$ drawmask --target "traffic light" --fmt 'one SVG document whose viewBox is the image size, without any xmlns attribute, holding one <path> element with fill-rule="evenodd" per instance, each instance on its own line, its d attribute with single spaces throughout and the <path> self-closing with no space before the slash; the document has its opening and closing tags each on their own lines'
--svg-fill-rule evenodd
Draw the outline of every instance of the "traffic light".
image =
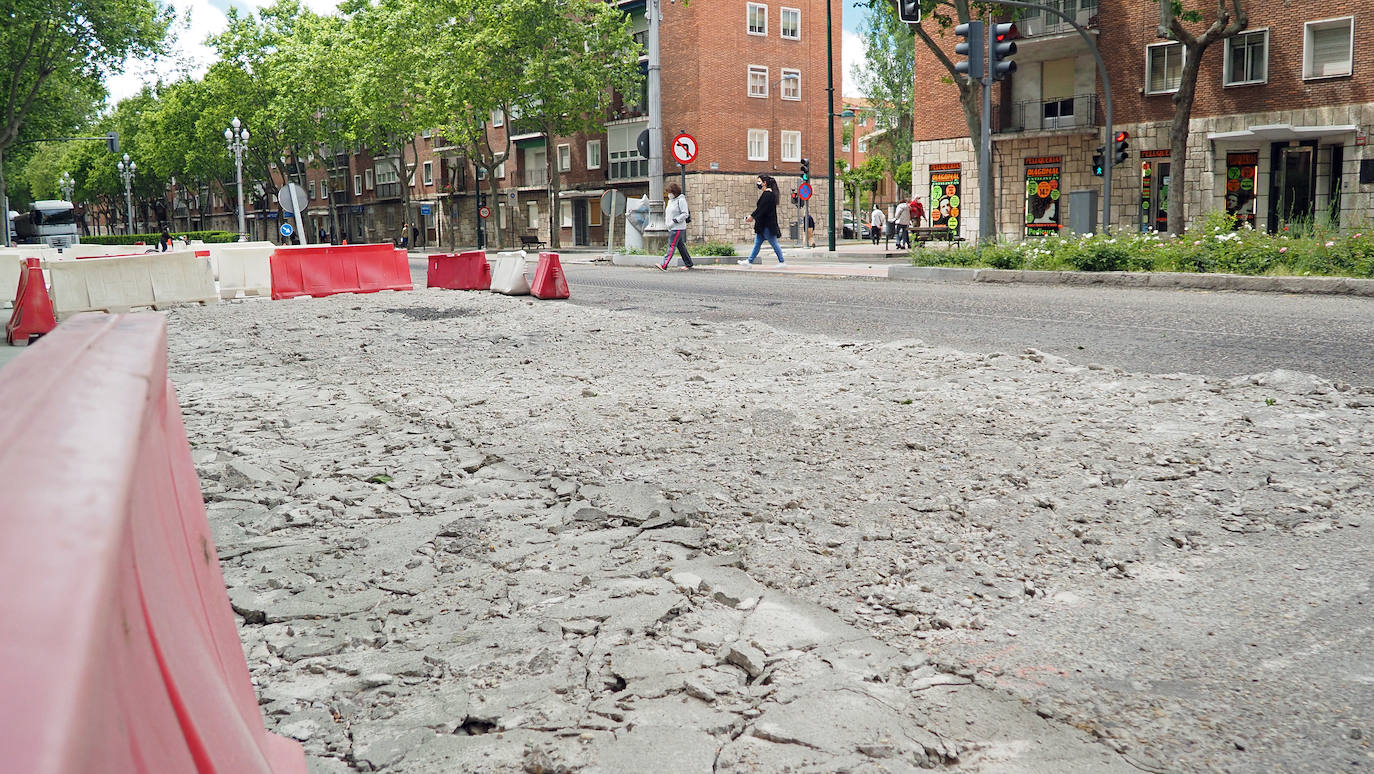
<svg viewBox="0 0 1374 774">
<path fill-rule="evenodd" d="M 803 183 L 809 181 L 809 169 L 810 167 L 808 158 L 802 158 L 800 162 L 800 176 Z"/>
<path fill-rule="evenodd" d="M 899 17 L 902 22 L 909 24 L 919 24 L 921 21 L 921 0 L 898 0 L 898 5 Z"/>
<path fill-rule="evenodd" d="M 799 196 L 795 188 L 791 193 L 791 201 L 794 206 L 800 206 Z"/>
<path fill-rule="evenodd" d="M 1009 58 L 1017 52 L 1017 44 L 1011 39 L 1017 36 L 1018 32 L 1014 23 L 1001 23 L 992 25 L 990 33 L 993 37 L 993 43 L 989 50 L 989 68 L 991 79 L 995 81 L 1004 79 L 1017 70 L 1017 64 Z"/>
<path fill-rule="evenodd" d="M 1129 133 L 1125 131 L 1120 131 L 1115 134 L 1114 139 L 1113 165 L 1119 164 L 1127 159 L 1129 144 L 1127 141 Z"/>
<path fill-rule="evenodd" d="M 1096 176 L 1103 176 L 1105 167 L 1105 145 L 1099 145 L 1096 149 L 1093 158 L 1093 174 Z"/>
<path fill-rule="evenodd" d="M 955 71 L 964 74 L 973 80 L 979 80 L 983 77 L 984 25 L 983 21 L 971 21 L 957 25 L 954 33 L 965 40 L 956 44 L 954 51 L 958 55 L 967 56 L 968 60 L 958 61 L 955 65 Z"/>
<path fill-rule="evenodd" d="M 117 131 L 111 131 L 106 135 L 107 145 L 107 149 L 112 153 L 118 153 L 120 149 L 119 138 Z"/>
</svg>

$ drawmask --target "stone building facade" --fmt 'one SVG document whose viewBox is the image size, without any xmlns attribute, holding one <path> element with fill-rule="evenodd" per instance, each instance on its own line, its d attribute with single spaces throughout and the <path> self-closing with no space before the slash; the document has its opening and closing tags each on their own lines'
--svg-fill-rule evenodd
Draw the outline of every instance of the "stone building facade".
<svg viewBox="0 0 1374 774">
<path fill-rule="evenodd" d="M 1170 200 L 1182 201 L 1188 223 L 1223 208 L 1258 229 L 1277 231 L 1289 225 L 1315 223 L 1345 227 L 1367 222 L 1374 207 L 1374 154 L 1365 143 L 1374 118 L 1374 27 L 1360 21 L 1358 0 L 1338 0 L 1313 7 L 1272 0 L 1247 0 L 1249 23 L 1242 36 L 1209 47 L 1199 73 L 1182 182 L 1175 180 L 1169 133 L 1182 58 L 1178 45 L 1156 37 L 1157 5 L 1119 0 L 1063 0 L 1059 4 L 1089 28 L 1106 62 L 1114 103 L 1114 130 L 1129 132 L 1129 157 L 1113 169 L 1110 225 L 1115 231 L 1164 230 Z M 1092 158 L 1103 139 L 1103 88 L 1091 51 L 1072 28 L 1044 16 L 1019 19 L 1018 71 L 993 89 L 993 168 L 997 234 L 1011 239 L 1094 227 L 1100 218 L 1102 178 L 1093 174 Z M 931 52 L 917 45 L 917 83 L 930 84 L 915 112 L 914 186 L 946 199 L 955 194 L 961 235 L 974 238 L 982 201 L 973 149 L 954 86 L 941 80 L 946 72 Z M 955 38 L 932 31 L 951 56 Z"/>
</svg>

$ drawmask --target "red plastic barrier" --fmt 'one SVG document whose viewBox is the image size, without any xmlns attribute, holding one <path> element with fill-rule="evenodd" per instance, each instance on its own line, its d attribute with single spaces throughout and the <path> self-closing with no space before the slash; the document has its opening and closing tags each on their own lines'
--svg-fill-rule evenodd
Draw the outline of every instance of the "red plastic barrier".
<svg viewBox="0 0 1374 774">
<path fill-rule="evenodd" d="M 539 259 L 531 286 L 530 294 L 540 299 L 566 299 L 570 297 L 570 291 L 557 253 L 549 252 L 539 252 Z"/>
<path fill-rule="evenodd" d="M 490 290 L 491 274 L 485 251 L 470 251 L 457 254 L 438 254 L 429 256 L 428 264 L 427 287 L 460 290 Z"/>
<path fill-rule="evenodd" d="M 304 774 L 307 768 L 300 745 L 265 731 L 225 590 L 177 402 L 166 372 L 166 326 L 161 314 L 75 316 L 46 338 L 45 345 L 23 353 L 0 372 L 0 469 L 8 472 L 0 514 L 0 739 L 5 771 L 42 774 L 195 772 L 199 774 Z"/>
<path fill-rule="evenodd" d="M 383 290 L 412 290 L 412 285 L 406 252 L 385 244 L 368 245 L 318 245 L 277 248 L 270 258 L 273 300 L 305 296 L 324 296 L 342 293 L 365 293 Z"/>
<path fill-rule="evenodd" d="M 6 327 L 6 341 L 12 345 L 20 341 L 27 342 L 31 336 L 45 334 L 53 330 L 57 325 L 53 306 L 43 276 L 39 258 L 26 258 L 26 267 L 21 273 L 14 300 L 12 315 Z"/>
</svg>

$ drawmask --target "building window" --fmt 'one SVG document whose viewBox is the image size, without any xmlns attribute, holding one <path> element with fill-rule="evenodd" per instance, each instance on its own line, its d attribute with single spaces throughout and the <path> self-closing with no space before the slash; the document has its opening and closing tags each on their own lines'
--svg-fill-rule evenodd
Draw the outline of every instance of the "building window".
<svg viewBox="0 0 1374 774">
<path fill-rule="evenodd" d="M 373 190 L 375 185 L 374 170 L 372 169 L 367 169 L 364 171 L 365 189 L 368 190 Z"/>
<path fill-rule="evenodd" d="M 527 201 L 527 222 L 530 228 L 537 230 L 539 222 L 539 214 L 538 203 L 535 201 Z"/>
<path fill-rule="evenodd" d="M 602 144 L 601 140 L 589 140 L 586 146 L 586 168 L 589 170 L 600 169 L 602 165 Z"/>
<path fill-rule="evenodd" d="M 424 129 L 421 136 L 425 139 L 429 139 L 433 137 L 434 130 L 430 129 Z"/>
<path fill-rule="evenodd" d="M 425 161 L 423 164 L 423 184 L 426 186 L 432 186 L 434 181 L 433 174 L 433 161 Z"/>
<path fill-rule="evenodd" d="M 504 229 L 508 228 L 508 209 L 505 202 L 498 202 L 498 214 L 499 228 Z"/>
<path fill-rule="evenodd" d="M 860 139 L 858 142 L 858 152 L 862 154 L 863 153 L 867 153 L 868 148 L 868 144 L 866 139 Z"/>
<path fill-rule="evenodd" d="M 751 35 L 767 35 L 767 6 L 763 4 L 751 3 L 747 3 L 747 32 Z"/>
<path fill-rule="evenodd" d="M 1181 43 L 1154 44 L 1147 48 L 1146 93 L 1157 94 L 1178 91 L 1183 67 L 1184 49 Z"/>
<path fill-rule="evenodd" d="M 1305 29 L 1303 78 L 1308 79 L 1347 76 L 1352 75 L 1353 16 L 1305 23 Z"/>
<path fill-rule="evenodd" d="M 801 98 L 801 71 L 796 69 L 782 69 L 780 83 L 780 97 L 784 100 L 799 101 Z"/>
<path fill-rule="evenodd" d="M 799 162 L 801 159 L 801 131 L 793 131 L 785 130 L 780 132 L 780 160 L 784 162 Z"/>
<path fill-rule="evenodd" d="M 506 162 L 502 161 L 496 168 L 496 175 L 497 179 L 506 179 Z"/>
<path fill-rule="evenodd" d="M 491 112 L 491 122 L 493 127 L 502 127 L 504 124 L 504 110 L 498 109 Z"/>
<path fill-rule="evenodd" d="M 764 66 L 750 65 L 748 68 L 748 96 L 758 98 L 767 98 L 769 93 L 768 68 Z"/>
<path fill-rule="evenodd" d="M 308 187 L 308 199 L 312 200 L 317 198 L 316 193 L 316 185 L 315 181 L 310 181 Z"/>
<path fill-rule="evenodd" d="M 792 40 L 800 40 L 801 34 L 801 13 L 799 9 L 782 7 L 780 14 L 780 33 L 782 38 Z"/>
<path fill-rule="evenodd" d="M 560 203 L 559 213 L 560 211 L 560 228 L 572 228 L 573 224 L 572 201 L 565 200 Z"/>
<path fill-rule="evenodd" d="M 1267 82 L 1267 57 L 1268 29 L 1240 33 L 1226 40 L 1226 51 L 1224 81 L 1225 86 L 1259 84 Z"/>
<path fill-rule="evenodd" d="M 768 131 L 761 129 L 748 129 L 748 159 L 755 161 L 764 161 L 768 160 Z"/>
<path fill-rule="evenodd" d="M 327 199 L 329 196 L 330 191 L 329 190 L 328 182 L 324 180 L 320 180 L 320 198 Z"/>
<path fill-rule="evenodd" d="M 635 123 L 615 125 L 607 127 L 607 145 L 609 161 L 609 179 L 622 179 L 644 177 L 648 175 L 648 160 L 641 157 L 637 149 L 637 136 L 648 125 L 640 121 Z"/>
<path fill-rule="evenodd" d="M 356 174 L 353 177 L 354 196 L 360 196 L 362 193 L 362 179 L 363 181 L 362 175 Z"/>
<path fill-rule="evenodd" d="M 850 140 L 844 139 L 842 142 L 842 146 L 841 150 L 845 153 L 850 153 L 852 145 Z"/>
<path fill-rule="evenodd" d="M 570 145 L 566 144 L 557 145 L 559 172 L 566 172 L 571 171 L 571 152 Z"/>
</svg>

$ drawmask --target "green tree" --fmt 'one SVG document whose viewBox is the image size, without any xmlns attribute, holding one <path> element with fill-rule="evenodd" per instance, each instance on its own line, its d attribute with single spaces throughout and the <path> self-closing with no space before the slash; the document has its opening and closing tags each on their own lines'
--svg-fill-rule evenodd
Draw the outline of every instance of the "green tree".
<svg viewBox="0 0 1374 774">
<path fill-rule="evenodd" d="M 869 140 L 870 148 L 887 157 L 895 170 L 904 160 L 909 164 L 912 154 L 914 95 L 914 72 L 915 38 L 906 24 L 901 22 L 892 6 L 886 2 L 871 5 L 859 28 L 859 35 L 863 41 L 866 61 L 864 66 L 854 65 L 852 72 L 875 117 L 875 124 L 881 131 Z"/>
<path fill-rule="evenodd" d="M 1242 0 L 1215 0 L 1215 16 L 1199 34 L 1184 25 L 1205 23 L 1202 11 L 1185 9 L 1179 0 L 1158 0 L 1161 4 L 1160 36 L 1178 41 L 1184 49 L 1184 62 L 1178 89 L 1172 97 L 1175 107 L 1170 133 L 1171 153 L 1171 178 L 1175 181 L 1185 181 L 1186 151 L 1191 113 L 1194 104 L 1197 80 L 1205 51 L 1212 44 L 1235 36 L 1246 28 L 1248 19 Z M 1184 196 L 1174 196 L 1168 207 L 1168 232 L 1182 236 L 1185 227 Z"/>
<path fill-rule="evenodd" d="M 44 114 L 54 116 L 70 110 L 61 103 L 102 92 L 100 85 L 106 75 L 119 70 L 130 57 L 152 54 L 164 39 L 171 20 L 171 11 L 156 0 L 103 0 L 99 2 L 63 2 L 59 0 L 10 0 L 5 10 L 5 24 L 0 26 L 0 71 L 5 72 L 5 85 L 0 93 L 0 201 L 6 194 L 4 163 L 6 150 L 21 140 L 41 136 L 33 132 L 32 119 Z M 79 122 L 50 128 L 69 130 L 79 126 Z"/>
</svg>

